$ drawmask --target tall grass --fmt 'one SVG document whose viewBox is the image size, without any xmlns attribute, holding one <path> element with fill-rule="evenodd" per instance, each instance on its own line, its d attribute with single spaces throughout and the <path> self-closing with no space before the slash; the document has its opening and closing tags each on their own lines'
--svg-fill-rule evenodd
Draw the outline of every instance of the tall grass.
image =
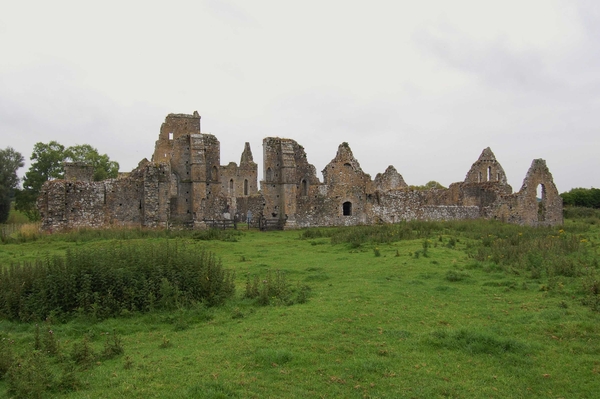
<svg viewBox="0 0 600 399">
<path fill-rule="evenodd" d="M 40 223 L 25 223 L 27 224 L 0 225 L 0 242 L 7 244 L 15 244 L 43 240 L 47 242 L 85 242 L 109 240 L 117 240 L 175 238 L 188 238 L 198 240 L 211 240 L 236 241 L 238 236 L 242 235 L 242 232 L 235 230 L 221 230 L 217 229 L 197 230 L 186 230 L 182 229 L 178 230 L 157 228 L 133 227 L 103 228 L 99 229 L 89 228 L 79 228 L 51 234 L 46 234 L 40 230 Z"/>
<path fill-rule="evenodd" d="M 11 265 L 3 270 L 0 279 L 0 317 L 20 321 L 42 320 L 52 315 L 62 318 L 83 314 L 99 318 L 118 315 L 124 312 L 143 312 L 161 308 L 167 309 L 202 301 L 210 305 L 217 305 L 234 294 L 234 273 L 225 270 L 213 254 L 186 246 L 180 242 L 160 242 L 132 243 L 122 242 L 115 245 L 81 249 L 69 249 L 64 257 L 57 256 L 35 261 Z"/>
</svg>

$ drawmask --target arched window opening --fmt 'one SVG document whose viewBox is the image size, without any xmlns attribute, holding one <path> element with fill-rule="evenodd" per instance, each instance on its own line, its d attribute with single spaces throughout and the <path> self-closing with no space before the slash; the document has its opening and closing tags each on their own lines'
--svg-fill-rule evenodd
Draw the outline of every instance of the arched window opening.
<svg viewBox="0 0 600 399">
<path fill-rule="evenodd" d="M 539 201 L 544 201 L 545 199 L 545 187 L 543 184 L 539 184 L 536 189 L 536 197 L 538 200 Z"/>
<path fill-rule="evenodd" d="M 168 138 L 170 141 L 173 140 L 174 136 L 174 133 L 173 132 L 169 132 L 168 134 Z"/>
<path fill-rule="evenodd" d="M 266 180 L 268 181 L 272 181 L 273 179 L 273 172 L 271 168 L 269 167 L 266 172 Z"/>
<path fill-rule="evenodd" d="M 346 216 L 351 216 L 352 214 L 352 203 L 348 201 L 343 203 L 343 215 Z"/>
<path fill-rule="evenodd" d="M 308 196 L 308 184 L 305 178 L 301 182 L 301 195 L 304 196 Z"/>
<path fill-rule="evenodd" d="M 235 195 L 234 194 L 234 183 L 233 179 L 230 179 L 229 186 L 229 191 L 231 196 Z"/>
<path fill-rule="evenodd" d="M 244 195 L 247 196 L 248 194 L 248 181 L 246 178 L 244 181 Z"/>
<path fill-rule="evenodd" d="M 492 169 L 490 165 L 487 169 L 487 181 L 491 181 L 492 179 Z"/>
<path fill-rule="evenodd" d="M 538 221 L 540 222 L 545 221 L 546 211 L 546 192 L 545 187 L 543 184 L 539 184 L 536 188 L 536 198 L 538 206 Z"/>
<path fill-rule="evenodd" d="M 480 172 L 478 172 L 478 182 L 481 182 L 482 180 L 482 173 Z"/>
<path fill-rule="evenodd" d="M 212 169 L 212 179 L 214 182 L 218 182 L 218 168 L 215 166 L 213 166 Z"/>
</svg>

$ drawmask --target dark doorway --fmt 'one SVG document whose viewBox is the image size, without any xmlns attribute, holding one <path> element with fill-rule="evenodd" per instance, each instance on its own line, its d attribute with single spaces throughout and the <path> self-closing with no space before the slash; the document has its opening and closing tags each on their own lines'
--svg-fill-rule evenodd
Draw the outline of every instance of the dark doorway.
<svg viewBox="0 0 600 399">
<path fill-rule="evenodd" d="M 346 216 L 351 216 L 352 214 L 352 203 L 350 202 L 344 202 L 343 205 L 343 215 Z"/>
</svg>

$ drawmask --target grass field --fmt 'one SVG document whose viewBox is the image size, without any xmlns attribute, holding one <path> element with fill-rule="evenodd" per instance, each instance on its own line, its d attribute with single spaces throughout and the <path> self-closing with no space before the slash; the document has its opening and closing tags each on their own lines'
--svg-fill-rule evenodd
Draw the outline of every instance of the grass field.
<svg viewBox="0 0 600 399">
<path fill-rule="evenodd" d="M 411 223 L 398 225 L 275 232 L 242 231 L 237 234 L 122 232 L 83 232 L 49 236 L 20 236 L 15 232 L 0 245 L 0 266 L 27 262 L 77 249 L 107 249 L 123 243 L 173 242 L 210 251 L 222 260 L 223 268 L 236 271 L 236 295 L 220 306 L 208 307 L 200 302 L 146 312 L 123 312 L 120 317 L 101 319 L 82 313 L 29 322 L 0 320 L 0 371 L 8 370 L 0 382 L 0 397 L 131 398 L 480 398 L 596 398 L 600 389 L 600 330 L 598 262 L 599 220 L 596 212 L 566 220 L 565 226 L 548 229 L 533 229 L 484 221 L 443 223 Z M 307 297 L 290 305 L 280 298 L 267 298 L 268 306 L 244 296 L 248 282 L 253 283 L 256 275 L 260 287 L 279 276 L 293 293 L 307 292 Z"/>
</svg>

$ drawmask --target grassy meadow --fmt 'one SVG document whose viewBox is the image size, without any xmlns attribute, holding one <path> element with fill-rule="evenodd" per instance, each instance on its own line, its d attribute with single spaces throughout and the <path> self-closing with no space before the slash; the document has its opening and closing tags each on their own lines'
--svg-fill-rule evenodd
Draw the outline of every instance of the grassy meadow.
<svg viewBox="0 0 600 399">
<path fill-rule="evenodd" d="M 6 294 L 0 300 L 0 397 L 135 398 L 596 398 L 600 389 L 600 280 L 598 258 L 600 219 L 598 212 L 571 210 L 564 226 L 535 229 L 487 221 L 415 222 L 392 225 L 263 232 L 250 230 L 193 232 L 129 230 L 81 231 L 45 236 L 28 227 L 7 229 L 0 245 L 0 264 L 4 283 L 38 267 L 40 276 L 58 261 L 66 274 L 84 273 L 81 264 L 88 265 L 85 274 L 117 270 L 118 280 L 147 289 L 140 294 L 109 287 L 107 295 L 93 288 L 76 288 L 76 306 L 46 309 L 32 303 L 30 291 Z M 235 288 L 220 295 L 202 297 L 189 281 L 216 281 L 220 268 Z M 214 254 L 215 264 L 208 262 L 210 274 L 189 274 L 194 254 Z M 137 276 L 123 260 L 120 249 L 147 274 Z M 185 255 L 179 264 L 163 254 L 175 248 Z M 36 288 L 36 281 L 14 285 Z M 55 291 L 37 287 L 49 296 Z M 165 272 L 152 279 L 157 268 Z"/>
</svg>

